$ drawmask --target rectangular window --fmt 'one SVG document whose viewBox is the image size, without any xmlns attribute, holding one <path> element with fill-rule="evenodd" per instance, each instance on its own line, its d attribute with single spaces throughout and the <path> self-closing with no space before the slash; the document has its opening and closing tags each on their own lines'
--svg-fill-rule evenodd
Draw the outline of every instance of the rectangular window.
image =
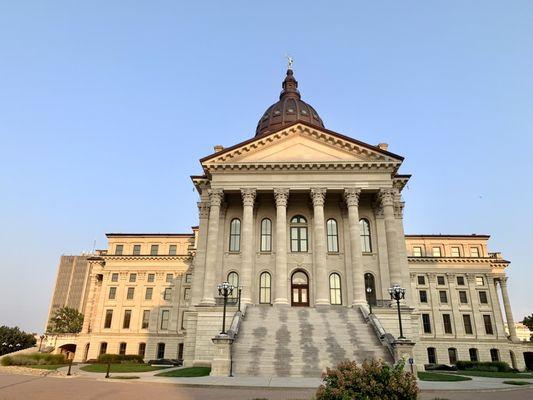
<svg viewBox="0 0 533 400">
<path fill-rule="evenodd" d="M 458 247 L 451 247 L 451 257 L 460 257 L 460 248 Z"/>
<path fill-rule="evenodd" d="M 181 330 L 185 330 L 185 311 L 182 311 L 181 316 L 181 324 L 180 326 Z"/>
<path fill-rule="evenodd" d="M 494 362 L 499 362 L 500 360 L 499 353 L 498 349 L 492 348 L 494 349 L 490 349 L 491 361 Z"/>
<path fill-rule="evenodd" d="M 441 257 L 441 248 L 439 247 L 433 247 L 432 250 L 433 257 Z"/>
<path fill-rule="evenodd" d="M 113 300 L 117 297 L 116 296 L 117 287 L 110 287 L 109 289 L 109 293 L 108 298 L 109 300 Z"/>
<path fill-rule="evenodd" d="M 426 290 L 421 290 L 419 291 L 420 303 L 427 303 L 427 294 Z"/>
<path fill-rule="evenodd" d="M 160 326 L 161 330 L 168 330 L 169 320 L 169 314 L 170 314 L 169 310 L 163 310 L 161 316 L 161 324 Z"/>
<path fill-rule="evenodd" d="M 486 291 L 479 291 L 479 299 L 481 304 L 488 304 L 488 300 L 487 293 Z"/>
<path fill-rule="evenodd" d="M 485 331 L 487 335 L 493 335 L 493 328 L 490 315 L 483 315 L 484 324 L 485 328 Z"/>
<path fill-rule="evenodd" d="M 459 291 L 459 299 L 461 304 L 468 304 L 468 300 L 466 291 Z"/>
<path fill-rule="evenodd" d="M 151 300 L 152 298 L 153 292 L 153 288 L 151 287 L 147 287 L 145 293 L 145 300 Z"/>
<path fill-rule="evenodd" d="M 470 361 L 475 362 L 477 362 L 479 360 L 478 356 L 478 352 L 476 348 L 471 348 L 469 349 Z"/>
<path fill-rule="evenodd" d="M 413 249 L 412 253 L 414 257 L 422 257 L 422 248 L 420 247 L 413 247 Z"/>
<path fill-rule="evenodd" d="M 119 274 L 117 273 L 112 273 L 111 278 L 111 282 L 118 282 L 118 280 Z"/>
<path fill-rule="evenodd" d="M 134 244 L 133 251 L 133 255 L 140 255 L 141 253 L 141 245 L 136 244 L 135 246 Z"/>
<path fill-rule="evenodd" d="M 102 354 L 106 354 L 107 350 L 107 342 L 102 342 L 100 345 L 100 350 L 99 354 L 102 355 Z"/>
<path fill-rule="evenodd" d="M 134 294 L 135 288 L 133 287 L 128 287 L 127 290 L 127 295 L 126 299 L 129 300 L 133 300 L 134 298 Z"/>
<path fill-rule="evenodd" d="M 171 300 L 172 289 L 170 288 L 165 288 L 164 293 L 164 297 L 163 295 L 164 300 L 168 300 L 167 301 Z"/>
<path fill-rule="evenodd" d="M 421 275 L 418 275 L 417 280 L 418 278 L 418 284 L 421 285 L 425 285 L 425 276 Z"/>
<path fill-rule="evenodd" d="M 173 279 L 173 274 L 166 274 L 166 282 L 168 283 L 172 283 Z"/>
<path fill-rule="evenodd" d="M 440 303 L 445 304 L 449 303 L 448 302 L 447 292 L 445 291 L 439 291 L 439 293 Z"/>
<path fill-rule="evenodd" d="M 159 247 L 158 245 L 153 245 L 155 244 L 151 245 L 150 254 L 151 255 L 153 256 L 158 255 L 158 251 Z"/>
<path fill-rule="evenodd" d="M 479 286 L 483 286 L 484 284 L 484 278 L 481 276 L 477 276 L 475 279 L 476 285 Z"/>
<path fill-rule="evenodd" d="M 108 329 L 111 328 L 113 312 L 113 310 L 109 309 L 107 310 L 106 311 L 105 320 L 104 324 L 104 328 Z"/>
<path fill-rule="evenodd" d="M 122 255 L 123 253 L 123 245 L 121 244 L 117 244 L 115 248 L 115 255 Z"/>
<path fill-rule="evenodd" d="M 189 300 L 190 298 L 190 288 L 185 288 L 184 291 L 184 300 Z"/>
<path fill-rule="evenodd" d="M 126 350 L 127 344 L 125 342 L 121 342 L 119 346 L 119 353 L 120 355 L 124 355 L 126 354 Z"/>
<path fill-rule="evenodd" d="M 148 329 L 149 325 L 150 315 L 150 310 L 143 310 L 142 320 L 142 324 L 141 328 L 144 329 Z"/>
<path fill-rule="evenodd" d="M 147 282 L 152 283 L 155 281 L 155 274 L 153 273 L 149 273 L 147 276 Z"/>
<path fill-rule="evenodd" d="M 131 320 L 131 315 L 132 311 L 130 310 L 125 310 L 124 315 L 123 325 L 123 329 L 129 329 Z"/>
<path fill-rule="evenodd" d="M 435 364 L 437 363 L 436 350 L 435 348 L 431 347 L 429 348 L 427 348 L 428 360 L 429 364 Z"/>
<path fill-rule="evenodd" d="M 444 332 L 446 334 L 452 334 L 452 327 L 451 318 L 450 314 L 443 314 L 443 318 Z"/>
<path fill-rule="evenodd" d="M 478 258 L 480 254 L 479 253 L 479 249 L 477 247 L 473 247 L 470 249 L 470 253 L 471 257 Z"/>
<path fill-rule="evenodd" d="M 160 359 L 164 358 L 165 350 L 165 343 L 158 343 L 157 346 L 157 358 Z"/>
<path fill-rule="evenodd" d="M 169 255 L 176 255 L 177 253 L 177 245 L 173 244 L 171 245 L 169 245 Z"/>
<path fill-rule="evenodd" d="M 129 282 L 132 282 L 130 283 L 136 282 L 137 276 L 137 274 L 135 273 L 131 273 L 129 276 Z"/>
<path fill-rule="evenodd" d="M 424 333 L 430 334 L 431 332 L 431 326 L 430 315 L 428 314 L 422 314 L 423 329 Z"/>
<path fill-rule="evenodd" d="M 192 274 L 186 274 L 185 279 L 185 283 L 191 283 L 192 281 Z"/>
<path fill-rule="evenodd" d="M 139 343 L 138 355 L 144 358 L 146 350 L 146 343 Z"/>
<path fill-rule="evenodd" d="M 465 281 L 463 276 L 458 276 L 457 279 L 457 285 L 462 286 L 466 285 L 465 284 Z"/>
<path fill-rule="evenodd" d="M 449 361 L 451 365 L 455 365 L 457 362 L 457 350 L 454 348 L 449 348 L 448 351 L 449 357 Z"/>
<path fill-rule="evenodd" d="M 437 276 L 437 284 L 440 285 L 445 285 L 445 280 L 444 276 Z"/>
<path fill-rule="evenodd" d="M 473 334 L 473 332 L 471 320 L 471 316 L 468 314 L 464 314 L 463 317 L 463 321 L 465 330 L 465 334 Z"/>
</svg>

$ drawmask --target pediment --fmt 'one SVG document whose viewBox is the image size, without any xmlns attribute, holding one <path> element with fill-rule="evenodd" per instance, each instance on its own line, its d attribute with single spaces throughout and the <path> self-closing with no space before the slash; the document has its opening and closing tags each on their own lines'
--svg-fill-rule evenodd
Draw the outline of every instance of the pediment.
<svg viewBox="0 0 533 400">
<path fill-rule="evenodd" d="M 204 167 L 215 164 L 256 164 L 318 163 L 401 163 L 402 158 L 372 146 L 333 132 L 309 126 L 305 124 L 299 123 L 273 133 L 245 142 L 209 156 L 201 160 Z"/>
</svg>

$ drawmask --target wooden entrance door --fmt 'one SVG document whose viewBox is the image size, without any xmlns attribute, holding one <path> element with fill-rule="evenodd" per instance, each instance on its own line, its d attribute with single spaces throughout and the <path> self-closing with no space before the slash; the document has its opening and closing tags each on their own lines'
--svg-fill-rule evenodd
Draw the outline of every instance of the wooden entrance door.
<svg viewBox="0 0 533 400">
<path fill-rule="evenodd" d="M 292 306 L 309 306 L 309 283 L 308 276 L 302 271 L 296 271 L 291 278 L 291 302 Z"/>
</svg>

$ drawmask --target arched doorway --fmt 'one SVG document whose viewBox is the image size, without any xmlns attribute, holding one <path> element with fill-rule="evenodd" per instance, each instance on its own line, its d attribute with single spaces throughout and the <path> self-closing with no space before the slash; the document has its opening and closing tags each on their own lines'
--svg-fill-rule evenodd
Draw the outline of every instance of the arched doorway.
<svg viewBox="0 0 533 400">
<path fill-rule="evenodd" d="M 308 277 L 306 273 L 302 271 L 297 271 L 292 274 L 291 281 L 291 294 L 292 292 L 291 301 L 291 306 L 309 306 L 309 281 Z"/>
<path fill-rule="evenodd" d="M 369 273 L 365 273 L 364 277 L 366 298 L 367 302 L 373 306 L 377 305 L 376 295 L 375 280 L 373 274 Z"/>
</svg>

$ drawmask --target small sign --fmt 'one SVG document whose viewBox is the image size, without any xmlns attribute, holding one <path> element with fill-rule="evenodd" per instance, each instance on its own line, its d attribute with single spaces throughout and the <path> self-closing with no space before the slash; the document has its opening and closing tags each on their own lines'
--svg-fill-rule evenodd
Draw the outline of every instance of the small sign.
<svg viewBox="0 0 533 400">
<path fill-rule="evenodd" d="M 414 364 L 414 360 L 411 356 L 408 361 L 410 365 L 413 365 Z"/>
</svg>

